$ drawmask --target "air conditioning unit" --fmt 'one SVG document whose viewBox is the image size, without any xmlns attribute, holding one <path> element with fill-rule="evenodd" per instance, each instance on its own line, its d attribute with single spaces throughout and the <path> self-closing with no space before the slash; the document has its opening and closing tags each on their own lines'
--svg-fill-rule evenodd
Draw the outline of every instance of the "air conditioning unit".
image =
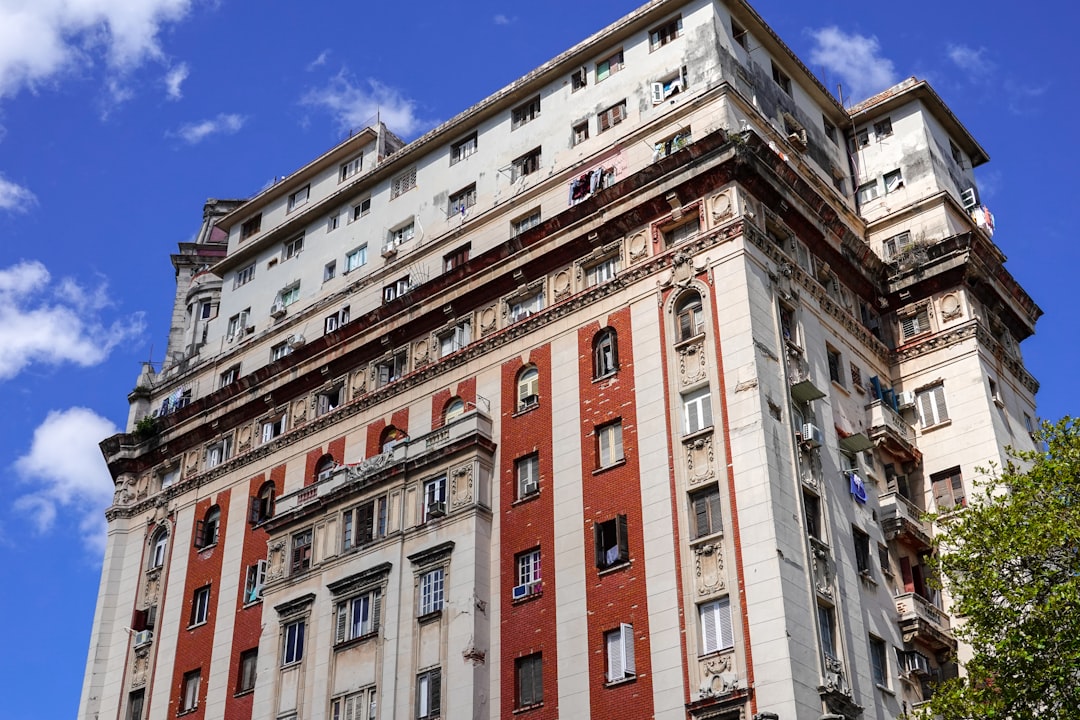
<svg viewBox="0 0 1080 720">
<path fill-rule="evenodd" d="M 967 210 L 971 210 L 979 205 L 976 188 L 970 187 L 963 190 L 960 197 L 962 206 Z"/>
<path fill-rule="evenodd" d="M 914 651 L 910 651 L 906 653 L 904 663 L 906 671 L 919 675 L 929 675 L 931 671 L 930 665 L 927 657 L 921 653 Z"/>
<path fill-rule="evenodd" d="M 270 311 L 270 315 L 275 318 L 279 318 L 283 317 L 286 313 L 286 307 L 284 303 L 280 301 L 275 301 L 272 305 Z"/>
<path fill-rule="evenodd" d="M 526 584 L 514 586 L 512 592 L 512 600 L 520 600 L 530 596 L 530 586 Z"/>
<path fill-rule="evenodd" d="M 139 646 L 147 644 L 151 642 L 153 638 L 153 632 L 150 630 L 142 630 L 134 633 L 134 645 Z"/>
<path fill-rule="evenodd" d="M 802 427 L 802 442 L 812 448 L 820 447 L 824 442 L 824 437 L 822 431 L 817 426 L 812 423 L 804 423 Z"/>
<path fill-rule="evenodd" d="M 897 394 L 898 405 L 899 409 L 905 409 L 915 407 L 916 395 L 914 391 L 904 391 Z"/>
<path fill-rule="evenodd" d="M 427 508 L 427 514 L 429 518 L 442 517 L 446 515 L 447 510 L 445 502 L 431 502 Z"/>
<path fill-rule="evenodd" d="M 526 408 L 534 406 L 538 404 L 538 395 L 529 395 L 521 398 L 520 405 L 521 408 Z"/>
<path fill-rule="evenodd" d="M 522 486 L 522 494 L 525 496 L 531 495 L 538 492 L 538 484 L 537 480 L 533 479 L 529 479 L 524 482 Z"/>
<path fill-rule="evenodd" d="M 522 309 L 524 310 L 519 310 L 513 313 L 511 319 L 512 323 L 529 317 L 533 314 L 531 310 L 526 310 Z"/>
<path fill-rule="evenodd" d="M 382 247 L 381 253 L 382 257 L 387 258 L 394 257 L 397 253 L 397 249 L 396 245 L 389 244 Z"/>
<path fill-rule="evenodd" d="M 290 348 L 297 348 L 303 345 L 306 341 L 302 334 L 292 334 L 294 335 L 289 335 L 286 342 Z"/>
</svg>

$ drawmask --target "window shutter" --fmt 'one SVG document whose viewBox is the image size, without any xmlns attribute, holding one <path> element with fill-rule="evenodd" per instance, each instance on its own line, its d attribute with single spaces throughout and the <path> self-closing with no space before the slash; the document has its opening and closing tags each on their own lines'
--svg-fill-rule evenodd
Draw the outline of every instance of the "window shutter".
<svg viewBox="0 0 1080 720">
<path fill-rule="evenodd" d="M 613 461 L 618 461 L 623 459 L 623 447 L 621 422 L 617 422 L 613 428 L 614 442 L 614 446 L 612 458 Z"/>
<path fill-rule="evenodd" d="M 656 82 L 651 84 L 652 102 L 655 105 L 662 103 L 664 99 L 664 88 L 662 83 Z"/>
<path fill-rule="evenodd" d="M 932 396 L 932 391 L 925 391 L 918 394 L 917 399 L 918 409 L 921 423 L 923 427 L 927 427 L 931 425 L 936 424 L 933 413 L 934 409 L 934 399 Z"/>
<path fill-rule="evenodd" d="M 249 522 L 252 524 L 257 524 L 261 519 L 261 499 L 258 497 L 251 497 L 249 504 Z"/>
<path fill-rule="evenodd" d="M 274 422 L 267 422 L 262 425 L 261 441 L 264 443 L 269 442 L 273 437 Z"/>
<path fill-rule="evenodd" d="M 262 597 L 262 589 L 265 583 L 267 564 L 267 560 L 262 559 L 257 561 L 256 566 L 256 572 L 255 577 L 256 583 L 254 591 L 255 597 Z"/>
<path fill-rule="evenodd" d="M 627 561 L 629 557 L 628 550 L 628 542 L 627 519 L 626 515 L 618 515 L 616 523 L 617 540 L 619 551 L 619 561 Z"/>
<path fill-rule="evenodd" d="M 617 631 L 607 632 L 607 681 L 612 682 L 622 679 L 625 675 L 624 670 L 623 647 L 621 633 Z"/>
<path fill-rule="evenodd" d="M 935 403 L 937 414 L 937 422 L 943 422 L 949 418 L 945 401 L 943 385 L 938 385 L 931 393 Z"/>
<path fill-rule="evenodd" d="M 357 530 L 358 536 L 358 542 L 369 542 L 373 539 L 374 519 L 374 502 L 368 502 L 358 508 L 358 526 Z"/>
<path fill-rule="evenodd" d="M 418 679 L 417 685 L 416 714 L 417 719 L 428 717 L 428 687 L 430 680 L 428 674 L 423 674 Z"/>
<path fill-rule="evenodd" d="M 720 493 L 717 491 L 710 494 L 706 497 L 709 508 L 710 532 L 719 532 L 722 528 L 722 511 L 721 506 Z"/>
<path fill-rule="evenodd" d="M 134 612 L 131 624 L 131 629 L 136 632 L 142 631 L 147 629 L 147 618 L 148 612 L 145 610 L 136 609 Z"/>
<path fill-rule="evenodd" d="M 205 520 L 197 520 L 195 525 L 194 542 L 194 547 L 198 549 L 204 547 L 204 540 Z"/>
<path fill-rule="evenodd" d="M 700 616 L 702 627 L 702 654 L 707 654 L 715 651 L 719 649 L 719 644 L 717 636 L 717 620 L 716 603 L 709 603 L 700 607 Z"/>
<path fill-rule="evenodd" d="M 436 669 L 430 672 L 430 699 L 429 716 L 436 717 L 440 716 L 441 700 L 441 669 Z"/>
<path fill-rule="evenodd" d="M 635 664 L 634 635 L 632 624 L 623 623 L 621 626 L 621 634 L 623 650 L 624 675 L 632 675 L 636 673 Z"/>
<path fill-rule="evenodd" d="M 901 557 L 900 560 L 901 576 L 906 592 L 914 592 L 915 588 L 914 580 L 910 560 L 906 557 Z"/>
<path fill-rule="evenodd" d="M 724 599 L 716 602 L 718 638 L 720 644 L 718 649 L 725 649 L 733 646 L 733 634 L 730 607 L 730 603 L 728 599 Z"/>
<path fill-rule="evenodd" d="M 966 504 L 962 478 L 961 474 L 955 474 L 950 478 L 952 498 L 955 506 L 963 507 Z"/>
<path fill-rule="evenodd" d="M 701 537 L 710 534 L 711 530 L 709 520 L 709 504 L 711 500 L 711 496 L 700 496 L 694 499 L 694 509 L 696 524 L 696 528 L 695 537 Z"/>
<path fill-rule="evenodd" d="M 336 613 L 335 634 L 335 643 L 341 643 L 346 639 L 347 619 L 348 611 L 347 613 L 348 603 L 344 602 L 337 605 Z"/>
<path fill-rule="evenodd" d="M 711 393 L 706 393 L 700 400 L 701 424 L 701 428 L 709 427 L 713 425 L 711 406 Z"/>
<path fill-rule="evenodd" d="M 594 537 L 595 559 L 595 563 L 598 568 L 605 568 L 605 549 L 603 548 L 602 535 L 602 524 L 594 522 Z"/>
<path fill-rule="evenodd" d="M 345 699 L 345 711 L 343 720 L 358 720 L 359 716 L 357 712 L 359 701 L 358 703 L 359 698 L 355 696 L 352 696 Z"/>
<path fill-rule="evenodd" d="M 381 615 L 381 590 L 376 590 L 372 592 L 371 599 L 371 632 L 376 632 L 379 630 Z"/>
</svg>

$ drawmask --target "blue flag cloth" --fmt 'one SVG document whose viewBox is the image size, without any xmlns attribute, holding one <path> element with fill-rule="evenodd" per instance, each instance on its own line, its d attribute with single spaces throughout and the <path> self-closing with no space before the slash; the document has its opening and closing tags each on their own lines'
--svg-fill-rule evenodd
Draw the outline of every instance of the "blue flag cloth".
<svg viewBox="0 0 1080 720">
<path fill-rule="evenodd" d="M 850 486 L 850 492 L 857 501 L 863 504 L 867 503 L 867 497 L 864 482 L 855 472 L 849 470 L 848 474 Z"/>
</svg>

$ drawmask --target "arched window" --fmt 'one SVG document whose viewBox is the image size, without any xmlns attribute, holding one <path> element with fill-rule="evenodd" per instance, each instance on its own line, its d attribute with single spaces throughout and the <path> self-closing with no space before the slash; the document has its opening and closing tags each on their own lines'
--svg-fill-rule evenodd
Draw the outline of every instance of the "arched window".
<svg viewBox="0 0 1080 720">
<path fill-rule="evenodd" d="M 256 497 L 251 498 L 250 521 L 253 524 L 259 524 L 273 517 L 274 512 L 275 492 L 276 490 L 274 482 L 270 481 L 263 484 Z"/>
<path fill-rule="evenodd" d="M 600 378 L 614 373 L 618 368 L 617 338 L 616 331 L 609 327 L 602 330 L 593 338 L 593 357 L 594 361 L 593 378 Z"/>
<path fill-rule="evenodd" d="M 459 397 L 455 397 L 448 402 L 443 413 L 444 424 L 447 424 L 456 418 L 464 414 L 465 410 L 465 402 Z"/>
<path fill-rule="evenodd" d="M 689 293 L 679 301 L 676 309 L 677 327 L 677 335 L 680 342 L 696 337 L 704 332 L 704 318 L 701 299 L 697 293 Z"/>
<path fill-rule="evenodd" d="M 522 369 L 518 375 L 517 382 L 517 389 L 518 409 L 521 410 L 537 405 L 539 398 L 539 373 L 536 367 L 531 365 Z"/>
<path fill-rule="evenodd" d="M 407 434 L 399 429 L 391 425 L 386 427 L 381 434 L 380 443 L 381 452 L 387 452 L 391 450 L 400 443 L 408 439 Z"/>
<path fill-rule="evenodd" d="M 220 523 L 220 508 L 215 505 L 209 509 L 203 519 L 196 523 L 195 538 L 195 544 L 196 548 L 202 548 L 214 545 L 218 542 Z"/>
<path fill-rule="evenodd" d="M 333 473 L 336 466 L 336 462 L 331 455 L 327 454 L 322 456 L 316 465 L 315 470 L 315 480 L 320 481 L 328 479 Z"/>
<path fill-rule="evenodd" d="M 163 567 L 165 561 L 168 541 L 168 533 L 164 528 L 160 528 L 153 536 L 150 563 L 150 569 Z"/>
</svg>

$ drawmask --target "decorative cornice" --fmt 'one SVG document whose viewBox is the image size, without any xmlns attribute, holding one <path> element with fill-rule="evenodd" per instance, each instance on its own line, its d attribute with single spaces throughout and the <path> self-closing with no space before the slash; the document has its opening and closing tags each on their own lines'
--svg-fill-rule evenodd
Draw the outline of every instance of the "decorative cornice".
<svg viewBox="0 0 1080 720">
<path fill-rule="evenodd" d="M 455 545 L 454 541 L 448 541 L 435 546 L 409 555 L 407 559 L 415 565 L 420 566 L 426 566 L 439 563 L 449 557 Z"/>
<path fill-rule="evenodd" d="M 388 576 L 392 568 L 392 564 L 388 561 L 334 582 L 327 585 L 328 590 L 334 595 L 344 595 L 362 589 L 366 586 L 380 583 Z"/>
</svg>

